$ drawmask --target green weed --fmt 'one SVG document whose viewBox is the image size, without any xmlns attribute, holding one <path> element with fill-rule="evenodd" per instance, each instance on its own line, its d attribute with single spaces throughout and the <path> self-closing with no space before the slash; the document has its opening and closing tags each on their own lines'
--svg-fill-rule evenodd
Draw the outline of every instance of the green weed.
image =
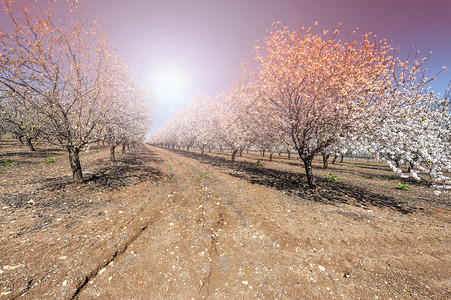
<svg viewBox="0 0 451 300">
<path fill-rule="evenodd" d="M 208 173 L 201 173 L 203 174 L 199 174 L 199 178 L 209 178 L 210 176 L 210 174 Z"/>
<path fill-rule="evenodd" d="M 55 161 L 56 160 L 52 157 L 46 157 L 44 160 L 45 163 L 54 163 Z"/>
<path fill-rule="evenodd" d="M 406 191 L 410 189 L 410 187 L 406 185 L 404 185 L 400 182 L 398 182 L 398 184 L 396 188 L 397 189 L 406 190 Z"/>
<path fill-rule="evenodd" d="M 258 159 L 256 163 L 254 165 L 258 167 L 261 167 L 262 165 L 260 160 Z"/>
<path fill-rule="evenodd" d="M 15 166 L 19 164 L 20 163 L 14 162 L 3 162 L 5 163 L 0 163 L 0 166 L 5 166 L 3 167 L 11 166 Z"/>
<path fill-rule="evenodd" d="M 339 180 L 338 176 L 331 174 L 329 174 L 328 179 L 330 181 L 337 181 Z M 326 175 L 325 175 L 326 177 L 328 176 Z"/>
</svg>

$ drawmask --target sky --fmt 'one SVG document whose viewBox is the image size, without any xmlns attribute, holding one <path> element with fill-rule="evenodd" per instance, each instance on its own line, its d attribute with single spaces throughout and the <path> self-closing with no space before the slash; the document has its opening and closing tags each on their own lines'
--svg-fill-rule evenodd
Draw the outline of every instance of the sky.
<svg viewBox="0 0 451 300">
<path fill-rule="evenodd" d="M 451 0 L 182 0 L 84 0 L 84 11 L 88 19 L 96 19 L 101 23 L 110 43 L 118 47 L 119 52 L 138 73 L 140 77 L 152 92 L 157 103 L 157 117 L 152 130 L 161 127 L 182 104 L 187 102 L 198 91 L 207 91 L 214 95 L 229 87 L 239 79 L 243 62 L 252 59 L 254 43 L 264 39 L 273 22 L 280 21 L 291 30 L 296 30 L 302 26 L 311 27 L 317 20 L 319 29 L 333 31 L 341 23 L 341 38 L 346 39 L 346 34 L 358 28 L 365 33 L 377 31 L 379 37 L 390 40 L 392 46 L 400 47 L 401 57 L 405 59 L 411 46 L 423 57 L 432 52 L 425 66 L 430 77 L 441 70 L 442 66 L 447 66 L 450 71 L 431 83 L 432 89 L 442 93 L 451 80 Z M 42 5 L 46 5 L 47 0 L 37 0 Z M 56 9 L 63 6 L 59 4 L 62 0 L 57 0 Z"/>
</svg>

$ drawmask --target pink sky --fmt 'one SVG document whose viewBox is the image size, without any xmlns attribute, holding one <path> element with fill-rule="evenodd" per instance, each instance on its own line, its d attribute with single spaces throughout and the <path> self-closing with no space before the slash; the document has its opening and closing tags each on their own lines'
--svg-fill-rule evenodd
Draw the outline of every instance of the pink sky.
<svg viewBox="0 0 451 300">
<path fill-rule="evenodd" d="M 400 47 L 404 56 L 411 45 L 423 56 L 434 51 L 426 66 L 430 71 L 430 77 L 444 65 L 451 69 L 451 0 L 235 0 L 162 0 L 158 1 L 146 0 L 85 0 L 85 12 L 88 18 L 96 18 L 101 22 L 109 40 L 120 48 L 120 52 L 141 75 L 155 93 L 158 103 L 158 118 L 154 127 L 160 128 L 171 112 L 179 107 L 181 102 L 189 100 L 196 90 L 207 90 L 213 93 L 217 93 L 234 83 L 239 76 L 241 69 L 240 65 L 251 52 L 256 40 L 262 40 L 273 22 L 280 21 L 293 30 L 303 26 L 308 27 L 318 20 L 320 29 L 334 30 L 338 23 L 342 23 L 343 39 L 346 33 L 358 28 L 365 32 L 378 31 L 379 36 L 392 40 L 392 45 Z M 441 93 L 451 78 L 451 70 L 431 85 Z M 168 77 L 170 72 L 178 74 L 178 87 L 158 82 L 159 78 Z M 48 2 L 39 0 L 43 5 Z M 6 20 L 2 17 L 2 25 Z"/>
</svg>

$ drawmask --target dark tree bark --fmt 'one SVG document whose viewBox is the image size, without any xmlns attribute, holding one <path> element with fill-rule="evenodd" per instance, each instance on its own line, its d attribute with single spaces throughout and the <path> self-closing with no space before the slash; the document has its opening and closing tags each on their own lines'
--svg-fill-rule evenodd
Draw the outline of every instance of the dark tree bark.
<svg viewBox="0 0 451 300">
<path fill-rule="evenodd" d="M 239 153 L 240 157 L 243 157 L 243 149 L 240 149 Z"/>
<path fill-rule="evenodd" d="M 287 159 L 290 160 L 291 158 L 291 151 L 287 149 L 286 148 L 287 154 Z"/>
<path fill-rule="evenodd" d="M 26 142 L 29 149 L 31 151 L 35 152 L 36 150 L 33 145 L 31 141 L 33 139 L 31 138 L 26 138 Z"/>
<path fill-rule="evenodd" d="M 117 165 L 117 163 L 115 155 L 115 151 L 116 145 L 112 145 L 114 144 L 110 145 L 110 159 L 111 163 L 115 166 Z"/>
<path fill-rule="evenodd" d="M 332 161 L 332 164 L 335 164 L 338 156 L 336 155 L 334 155 L 334 157 Z"/>
<path fill-rule="evenodd" d="M 344 157 L 344 155 L 341 155 L 340 163 L 343 163 Z"/>
<path fill-rule="evenodd" d="M 307 178 L 307 181 L 309 188 L 314 189 L 316 188 L 314 181 L 312 166 L 312 161 L 313 159 L 309 157 L 305 158 L 300 158 L 303 160 L 306 174 Z"/>
<path fill-rule="evenodd" d="M 68 145 L 67 150 L 69 154 L 69 160 L 71 168 L 73 175 L 73 182 L 76 183 L 84 183 L 84 179 L 83 178 L 81 165 L 79 157 L 79 149 L 73 146 L 69 146 Z"/>
<path fill-rule="evenodd" d="M 236 155 L 238 151 L 237 149 L 233 149 L 232 152 L 231 161 L 234 162 L 235 162 Z"/>
<path fill-rule="evenodd" d="M 269 161 L 272 161 L 273 156 L 273 152 L 271 152 L 269 156 Z"/>
<path fill-rule="evenodd" d="M 330 154 L 322 153 L 323 161 L 323 163 L 324 169 L 328 169 L 328 160 L 330 156 Z"/>
<path fill-rule="evenodd" d="M 205 148 L 205 146 L 203 145 L 200 147 L 201 151 L 201 157 L 204 158 Z"/>
</svg>

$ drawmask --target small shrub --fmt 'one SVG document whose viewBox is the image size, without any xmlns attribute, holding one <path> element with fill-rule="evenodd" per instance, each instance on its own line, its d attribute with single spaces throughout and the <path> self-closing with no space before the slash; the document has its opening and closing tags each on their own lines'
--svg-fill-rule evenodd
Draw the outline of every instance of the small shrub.
<svg viewBox="0 0 451 300">
<path fill-rule="evenodd" d="M 406 185 L 404 185 L 400 182 L 398 182 L 398 184 L 396 188 L 397 189 L 406 190 L 406 191 L 410 189 L 410 187 Z"/>
<path fill-rule="evenodd" d="M 55 161 L 56 160 L 52 157 L 48 157 L 44 159 L 44 162 L 47 163 L 54 163 Z"/>
<path fill-rule="evenodd" d="M 5 171 L 0 171 L 0 174 L 7 174 L 9 172 Z"/>
<path fill-rule="evenodd" d="M 177 176 L 174 175 L 172 178 L 175 182 L 176 181 L 178 180 Z"/>
<path fill-rule="evenodd" d="M 260 160 L 258 159 L 256 163 L 254 165 L 258 167 L 261 167 L 262 165 Z"/>
<path fill-rule="evenodd" d="M 210 174 L 208 173 L 201 173 L 203 174 L 199 174 L 199 178 L 209 178 L 210 176 Z"/>
<path fill-rule="evenodd" d="M 329 174 L 328 180 L 331 181 L 337 181 L 339 180 L 338 176 L 331 174 Z M 326 175 L 325 175 L 326 177 L 328 176 Z"/>
<path fill-rule="evenodd" d="M 5 166 L 3 167 L 11 166 L 15 166 L 19 164 L 20 163 L 14 162 L 3 162 L 5 163 L 0 163 L 0 166 Z"/>
</svg>

